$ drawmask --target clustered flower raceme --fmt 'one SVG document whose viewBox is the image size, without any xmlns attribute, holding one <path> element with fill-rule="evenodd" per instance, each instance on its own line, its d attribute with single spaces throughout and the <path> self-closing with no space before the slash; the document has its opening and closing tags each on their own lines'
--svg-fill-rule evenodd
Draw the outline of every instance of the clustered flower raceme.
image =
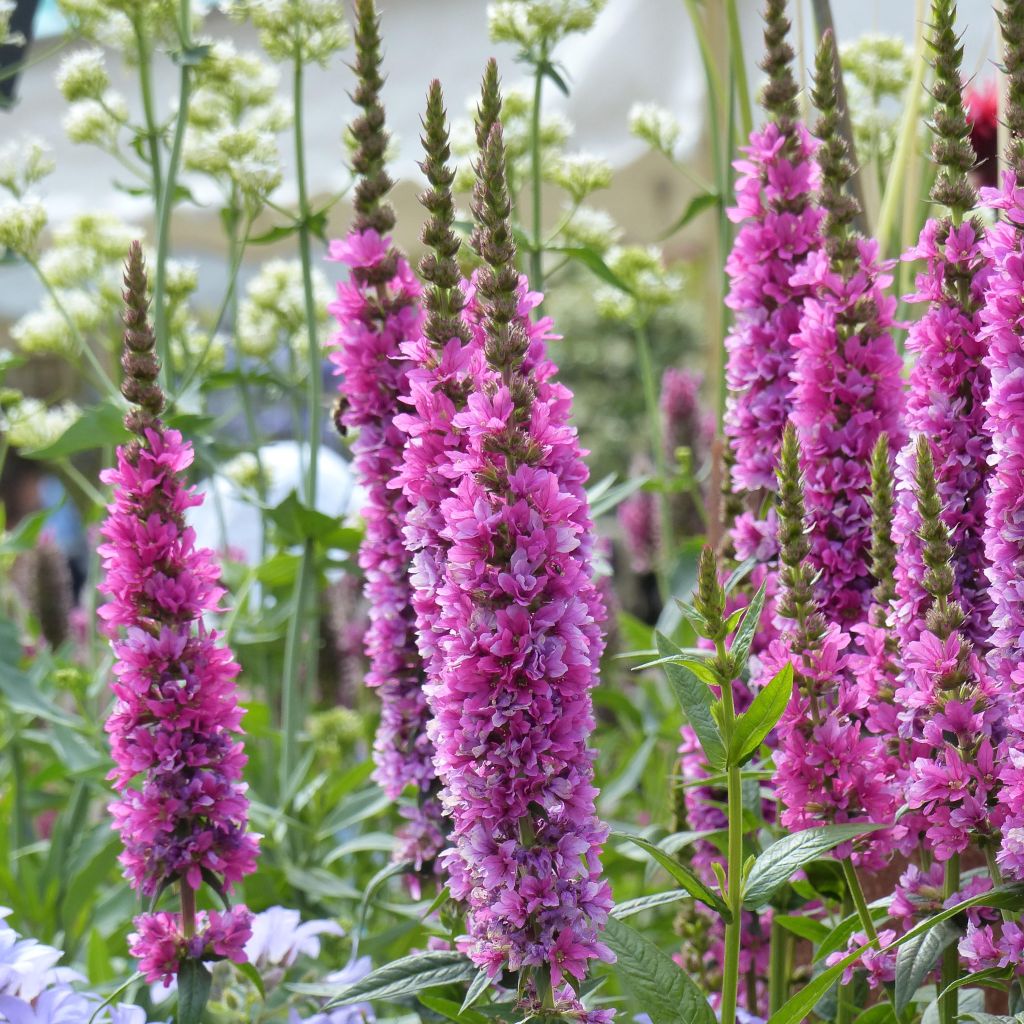
<svg viewBox="0 0 1024 1024">
<path fill-rule="evenodd" d="M 211 551 L 196 548 L 194 531 L 185 525 L 186 512 L 203 500 L 183 482 L 192 458 L 191 446 L 158 419 L 164 398 L 155 382 L 158 368 L 146 319 L 145 276 L 140 246 L 131 249 L 126 272 L 125 396 L 135 405 L 125 421 L 137 438 L 118 448 L 117 465 L 100 476 L 114 491 L 100 549 L 105 578 L 99 589 L 111 599 L 98 611 L 113 647 L 116 705 L 106 725 L 116 766 L 110 775 L 119 796 L 110 808 L 125 847 L 120 859 L 133 886 L 151 900 L 176 881 L 181 886 L 183 907 L 194 906 L 194 893 L 205 881 L 224 893 L 256 867 L 257 838 L 246 831 L 248 803 L 242 775 L 246 760 L 239 737 L 242 714 L 234 682 L 240 668 L 204 617 L 220 608 L 219 568 Z M 132 947 L 149 978 L 173 979 L 183 957 L 242 959 L 250 914 L 240 906 L 195 922 L 190 912 L 139 915 Z"/>
<path fill-rule="evenodd" d="M 500 125 L 493 126 L 481 156 L 474 205 L 478 223 L 477 245 L 487 265 L 477 281 L 488 334 L 483 349 L 488 365 L 451 424 L 465 436 L 464 447 L 452 460 L 452 490 L 442 507 L 448 551 L 438 599 L 442 673 L 430 695 L 442 799 L 452 819 L 452 849 L 444 854 L 452 894 L 467 904 L 467 953 L 494 978 L 502 969 L 542 971 L 560 999 L 573 1000 L 565 982 L 584 977 L 590 959 L 613 959 L 599 935 L 612 901 L 600 874 L 599 851 L 607 833 L 594 811 L 593 756 L 585 744 L 593 724 L 590 696 L 603 643 L 600 626 L 603 614 L 590 563 L 592 536 L 584 491 L 586 472 L 573 428 L 567 426 L 572 396 L 553 379 L 555 367 L 545 356 L 544 339 L 528 332 L 518 275 L 513 268 Z"/>
<path fill-rule="evenodd" d="M 337 300 L 329 307 L 340 325 L 330 356 L 342 381 L 338 428 L 358 431 L 352 446 L 355 470 L 366 492 L 366 533 L 358 556 L 366 578 L 364 592 L 370 608 L 370 623 L 364 641 L 369 664 L 366 684 L 377 689 L 381 702 L 381 717 L 375 741 L 375 779 L 393 800 L 409 786 L 417 791 L 417 804 L 401 809 L 409 822 L 401 831 L 395 858 L 413 863 L 417 873 L 433 864 L 445 841 L 438 804 L 432 792 L 436 786 L 432 745 L 425 729 L 429 715 L 423 686 L 424 672 L 416 642 L 416 616 L 403 531 L 411 507 L 405 494 L 392 484 L 402 464 L 406 435 L 398 422 L 402 411 L 399 398 L 407 393 L 410 364 L 403 356 L 403 345 L 422 337 L 421 289 L 407 260 L 395 248 L 388 234 L 395 217 L 384 197 L 392 184 L 383 166 L 387 140 L 379 94 L 381 84 L 379 27 L 372 3 L 358 4 L 356 29 L 358 87 L 354 98 L 364 112 L 352 125 L 352 135 L 359 147 L 353 160 L 357 173 L 356 220 L 346 240 L 331 243 L 328 257 L 349 267 L 348 279 L 338 284 Z"/>
</svg>

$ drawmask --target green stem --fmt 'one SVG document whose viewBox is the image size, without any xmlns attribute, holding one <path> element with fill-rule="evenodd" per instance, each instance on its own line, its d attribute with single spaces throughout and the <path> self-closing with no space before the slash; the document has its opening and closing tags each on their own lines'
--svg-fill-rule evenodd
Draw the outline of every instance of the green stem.
<svg viewBox="0 0 1024 1024">
<path fill-rule="evenodd" d="M 852 978 L 848 983 L 840 983 L 837 988 L 837 1003 L 836 1024 L 849 1024 L 853 1017 L 854 1001 L 853 990 L 854 982 Z M 845 919 L 849 915 L 851 908 L 850 895 L 848 891 L 844 896 L 842 902 L 842 918 Z"/>
<path fill-rule="evenodd" d="M 726 926 L 720 1024 L 735 1024 L 739 981 L 739 962 L 742 939 L 743 808 L 741 767 L 730 763 L 727 768 L 727 806 L 728 828 L 726 873 L 727 891 L 724 895 L 730 912 L 730 919 Z M 723 733 L 726 749 L 730 748 L 736 719 L 731 680 L 719 678 L 722 693 Z M 716 645 L 718 660 L 722 661 L 725 655 L 724 640 L 717 640 Z"/>
<path fill-rule="evenodd" d="M 195 935 L 196 919 L 195 892 L 183 879 L 179 882 L 182 919 L 182 933 L 186 941 Z"/>
<path fill-rule="evenodd" d="M 301 704 L 298 691 L 299 668 L 302 661 L 302 637 L 306 614 L 308 582 L 312 572 L 312 541 L 307 539 L 300 561 L 293 597 L 293 607 L 286 634 L 281 700 L 282 734 L 282 748 L 280 770 L 280 792 L 282 802 L 287 792 L 296 759 L 298 726 L 301 713 Z"/>
<path fill-rule="evenodd" d="M 728 0 L 727 7 L 728 35 L 732 57 L 731 64 L 735 78 L 740 116 L 740 125 L 744 138 L 748 138 L 752 132 L 753 124 L 752 107 L 736 0 Z"/>
<path fill-rule="evenodd" d="M 26 261 L 35 273 L 61 317 L 66 323 L 77 348 L 83 353 L 97 377 L 97 382 L 116 403 L 120 401 L 120 392 L 84 337 L 60 298 L 59 294 L 47 278 L 38 263 L 33 259 L 26 256 Z"/>
<path fill-rule="evenodd" d="M 139 75 L 144 119 L 146 127 L 146 138 L 152 175 L 152 184 L 155 204 L 159 205 L 162 195 L 162 175 L 159 136 L 153 98 L 152 71 L 152 53 L 147 36 L 138 18 L 132 18 L 132 24 L 139 55 Z"/>
<path fill-rule="evenodd" d="M 879 937 L 857 874 L 851 859 L 848 857 L 842 860 L 842 866 L 848 892 L 851 898 L 861 924 L 869 939 L 875 940 Z"/>
<path fill-rule="evenodd" d="M 675 552 L 670 499 L 668 491 L 669 475 L 664 432 L 659 401 L 658 386 L 646 321 L 642 319 L 635 324 L 635 332 L 642 388 L 646 410 L 652 459 L 658 475 L 660 486 L 658 492 L 660 533 L 658 582 L 663 602 L 669 599 L 671 562 Z"/>
<path fill-rule="evenodd" d="M 45 61 L 67 46 L 71 42 L 76 41 L 80 37 L 70 34 L 60 42 L 45 51 L 37 57 L 31 58 L 25 58 L 0 70 L 0 82 L 7 80 L 36 65 Z"/>
<path fill-rule="evenodd" d="M 769 994 L 769 1016 L 773 1016 L 788 999 L 788 956 L 791 939 L 790 933 L 773 920 L 771 927 L 770 946 Z"/>
<path fill-rule="evenodd" d="M 532 210 L 532 233 L 530 257 L 530 285 L 535 291 L 543 292 L 542 187 L 541 167 L 542 163 L 541 142 L 541 112 L 543 85 L 543 65 L 547 58 L 546 48 L 542 46 L 541 52 L 536 64 L 530 128 L 531 186 Z"/>
<path fill-rule="evenodd" d="M 946 948 L 942 955 L 940 973 L 940 996 L 938 1000 L 938 1008 L 940 1024 L 955 1024 L 958 1014 L 958 990 L 948 991 L 949 987 L 960 977 L 958 947 L 954 943 Z M 948 901 L 960 889 L 960 870 L 959 855 L 955 854 L 946 862 L 944 879 L 943 894 L 944 901 Z"/>
<path fill-rule="evenodd" d="M 179 94 L 172 145 L 158 209 L 157 238 L 157 251 L 153 292 L 154 328 L 157 352 L 163 372 L 165 393 L 173 393 L 174 366 L 168 331 L 168 315 L 166 305 L 167 262 L 170 242 L 170 220 L 175 201 L 177 177 L 180 166 L 191 93 L 191 78 L 192 66 L 189 59 L 191 17 L 189 0 L 180 0 L 179 29 L 181 48 L 181 60 Z"/>
</svg>

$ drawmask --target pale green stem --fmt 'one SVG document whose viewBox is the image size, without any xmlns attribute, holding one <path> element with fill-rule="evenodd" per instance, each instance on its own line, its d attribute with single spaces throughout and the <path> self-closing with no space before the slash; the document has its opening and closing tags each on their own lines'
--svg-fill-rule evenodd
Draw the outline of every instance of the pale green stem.
<svg viewBox="0 0 1024 1024">
<path fill-rule="evenodd" d="M 532 236 L 530 258 L 530 285 L 535 291 L 543 292 L 542 194 L 541 114 L 543 86 L 543 64 L 547 57 L 546 49 L 543 45 L 536 64 L 530 130 Z"/>
<path fill-rule="evenodd" d="M 159 205 L 162 195 L 162 175 L 159 132 L 153 98 L 152 71 L 152 52 L 148 38 L 143 27 L 137 18 L 132 18 L 132 25 L 138 50 L 140 87 L 146 131 L 146 138 L 152 175 L 152 185 L 155 203 Z"/>
<path fill-rule="evenodd" d="M 17 75 L 26 70 L 47 60 L 72 42 L 77 41 L 78 37 L 70 34 L 60 42 L 45 51 L 37 57 L 31 58 L 26 58 L 0 70 L 0 83 Z"/>
<path fill-rule="evenodd" d="M 958 991 L 946 991 L 960 977 L 958 948 L 956 943 L 952 943 L 943 951 L 940 969 L 940 996 L 938 1000 L 938 1008 L 940 1024 L 955 1024 L 958 1016 Z M 960 889 L 960 867 L 958 854 L 954 854 L 946 863 L 945 868 L 943 892 L 944 901 L 948 901 Z"/>
<path fill-rule="evenodd" d="M 190 0 L 180 0 L 179 19 L 179 31 L 182 54 L 180 73 L 179 98 L 172 144 L 158 210 L 157 239 L 157 252 L 153 291 L 154 326 L 156 346 L 163 372 L 165 394 L 173 393 L 174 368 L 168 329 L 168 315 L 166 304 L 167 261 L 170 247 L 170 220 L 175 201 L 175 196 L 190 103 L 192 66 L 189 58 L 191 17 Z"/>
<path fill-rule="evenodd" d="M 726 926 L 720 1024 L 735 1024 L 739 981 L 739 962 L 742 939 L 743 806 L 741 766 L 729 763 L 727 767 L 727 856 L 726 871 L 727 891 L 725 895 L 731 918 Z M 722 693 L 723 727 L 722 731 L 726 749 L 730 749 L 736 718 L 731 679 L 719 679 Z M 718 640 L 715 645 L 720 660 L 725 652 L 724 641 Z"/>
<path fill-rule="evenodd" d="M 752 107 L 736 0 L 728 0 L 727 5 L 728 32 L 732 59 L 733 73 L 735 77 L 740 116 L 740 125 L 742 133 L 745 138 L 750 136 L 753 126 Z"/>
<path fill-rule="evenodd" d="M 660 535 L 658 583 L 663 602 L 670 598 L 670 568 L 675 551 L 670 496 L 667 490 L 669 471 L 659 398 L 658 385 L 650 342 L 645 319 L 640 319 L 634 324 L 642 388 L 648 421 L 649 440 L 653 462 L 659 478 L 660 487 L 658 493 Z"/>
</svg>

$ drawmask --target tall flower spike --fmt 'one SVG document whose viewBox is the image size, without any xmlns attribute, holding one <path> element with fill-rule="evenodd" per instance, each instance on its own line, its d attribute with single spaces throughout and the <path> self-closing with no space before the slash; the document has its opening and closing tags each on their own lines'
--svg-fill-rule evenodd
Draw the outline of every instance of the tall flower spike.
<svg viewBox="0 0 1024 1024">
<path fill-rule="evenodd" d="M 964 217 L 976 201 L 967 173 L 974 163 L 961 96 L 961 47 L 954 28 L 955 6 L 952 0 L 934 0 L 930 43 L 935 55 L 933 159 L 938 168 L 931 199 L 947 208 L 944 215 L 927 221 L 917 245 L 905 254 L 904 260 L 924 260 L 927 268 L 916 277 L 916 290 L 907 300 L 929 303 L 925 313 L 909 327 L 907 350 L 917 355 L 910 377 L 906 419 L 911 436 L 920 433 L 931 439 L 935 447 L 941 515 L 952 542 L 956 597 L 966 615 L 965 636 L 981 650 L 987 650 L 992 603 L 985 580 L 986 561 L 983 540 L 991 442 L 985 427 L 985 403 L 989 392 L 990 372 L 984 361 L 981 308 L 989 271 L 982 245 L 984 230 L 980 219 Z M 897 505 L 892 534 L 898 550 L 896 624 L 903 647 L 920 635 L 930 601 L 923 579 L 924 568 L 918 535 L 920 523 L 914 492 L 914 444 L 907 445 L 898 455 L 896 474 Z"/>
<path fill-rule="evenodd" d="M 444 804 L 452 819 L 452 852 L 446 855 L 453 895 L 467 902 L 467 953 L 494 978 L 503 970 L 526 971 L 521 991 L 528 1008 L 583 1011 L 567 981 L 584 977 L 590 960 L 613 958 L 599 937 L 611 905 L 610 891 L 601 876 L 599 854 L 608 829 L 596 817 L 593 757 L 586 743 L 594 724 L 590 697 L 603 644 L 599 622 L 604 612 L 591 573 L 592 530 L 584 490 L 586 471 L 569 418 L 572 396 L 553 380 L 554 367 L 545 356 L 543 339 L 532 337 L 520 307 L 521 282 L 515 271 L 501 127 L 495 123 L 479 161 L 474 203 L 477 245 L 486 262 L 476 281 L 485 317 L 487 366 L 454 423 L 467 445 L 452 461 L 457 477 L 452 497 L 441 504 L 449 546 L 439 605 L 444 630 L 442 675 L 432 697 Z M 596 1011 L 589 1020 L 607 1019 L 606 1011 Z"/>
<path fill-rule="evenodd" d="M 794 669 L 794 693 L 777 726 L 775 789 L 782 806 L 781 825 L 794 830 L 858 820 L 888 825 L 895 817 L 897 792 L 891 777 L 888 752 L 882 739 L 862 732 L 857 714 L 859 706 L 857 685 L 849 670 L 849 635 L 822 615 L 814 596 L 815 570 L 811 564 L 801 488 L 800 455 L 796 431 L 789 425 L 783 437 L 779 474 L 778 503 L 782 594 L 779 605 L 780 617 L 790 619 L 790 628 L 771 644 L 766 660 L 770 671 L 777 671 L 789 661 Z M 875 870 L 884 865 L 904 830 L 898 826 L 838 849 L 836 857 L 852 856 L 856 862 Z"/>
<path fill-rule="evenodd" d="M 1001 217 L 988 231 L 983 250 L 992 265 L 982 310 L 983 338 L 987 345 L 985 364 L 991 375 L 991 389 L 986 402 L 986 428 L 992 438 L 992 467 L 984 537 L 993 607 L 990 664 L 998 686 L 1009 702 L 1007 761 L 1001 773 L 1003 787 L 1000 796 L 1006 815 L 998 860 L 1003 869 L 1016 880 L 1024 878 L 1024 716 L 1019 697 L 1024 690 L 1024 612 L 1021 605 L 1024 571 L 1024 451 L 1020 427 L 1024 413 L 1024 390 L 1021 383 L 1024 366 L 1024 160 L 1024 1 L 1008 0 L 1000 14 L 1009 82 L 1006 121 L 1010 134 L 1007 150 L 1008 169 L 999 188 L 982 190 L 983 203 Z"/>
<path fill-rule="evenodd" d="M 421 336 L 420 289 L 407 260 L 385 233 L 394 226 L 394 213 L 385 198 L 391 183 L 383 163 L 388 139 L 379 91 L 382 84 L 379 23 L 373 0 L 357 0 L 355 33 L 357 84 L 355 98 L 362 111 L 350 128 L 358 146 L 353 163 L 357 175 L 355 224 L 346 239 L 331 243 L 328 257 L 349 267 L 349 279 L 338 284 L 338 299 L 329 307 L 340 325 L 330 357 L 341 377 L 342 425 L 358 432 L 352 446 L 356 473 L 366 493 L 366 533 L 359 553 L 371 618 L 364 640 L 369 666 L 366 681 L 381 697 L 381 717 L 375 741 L 375 780 L 395 800 L 409 787 L 416 792 L 415 804 L 401 809 L 408 822 L 400 831 L 394 858 L 413 863 L 418 873 L 410 878 L 414 891 L 419 892 L 419 877 L 433 869 L 444 838 L 433 763 L 433 746 L 427 734 L 428 708 L 424 689 L 425 675 L 416 639 L 416 617 L 410 580 L 411 561 L 404 544 L 402 529 L 411 505 L 395 481 L 401 468 L 407 436 L 399 421 L 411 365 L 402 348 Z"/>
<path fill-rule="evenodd" d="M 734 490 L 752 493 L 759 505 L 761 492 L 775 490 L 775 470 L 782 434 L 791 406 L 793 354 L 791 339 L 799 327 L 800 308 L 810 289 L 791 284 L 794 273 L 819 244 L 821 215 L 811 200 L 816 181 L 815 142 L 796 118 L 796 85 L 792 73 L 793 52 L 787 41 L 790 28 L 784 0 L 769 0 L 764 11 L 766 54 L 761 66 L 769 76 L 762 98 L 769 121 L 750 136 L 744 159 L 737 161 L 736 206 L 728 211 L 731 219 L 741 225 L 725 267 L 731 284 L 726 302 L 734 314 L 734 325 L 727 339 L 729 389 L 725 428 L 734 457 L 731 472 Z"/>
<path fill-rule="evenodd" d="M 840 129 L 841 113 L 837 96 L 838 59 L 832 34 L 826 31 L 815 61 L 814 98 L 821 114 L 815 130 L 821 141 L 818 153 L 821 174 L 820 201 L 825 212 L 826 250 L 814 252 L 793 280 L 813 289 L 813 297 L 805 300 L 799 330 L 793 341 L 795 348 L 793 421 L 798 433 L 811 539 L 810 558 L 819 575 L 816 596 L 829 617 L 847 626 L 866 620 L 873 583 L 870 568 L 871 520 L 869 462 L 878 437 L 886 433 L 897 445 L 903 441 L 901 363 L 891 336 L 895 301 L 884 293 L 891 281 L 887 265 L 879 263 L 877 242 L 861 238 L 852 228 L 858 206 L 848 190 L 851 167 Z"/>
<path fill-rule="evenodd" d="M 147 319 L 146 276 L 141 247 L 136 241 L 130 249 L 125 275 L 124 394 L 133 405 L 124 422 L 136 436 L 117 450 L 117 468 L 104 471 L 100 479 L 114 489 L 99 551 L 105 575 L 99 589 L 111 599 L 98 611 L 114 652 L 114 709 L 106 725 L 116 768 L 109 774 L 119 797 L 109 807 L 126 848 L 120 859 L 133 886 L 153 903 L 167 887 L 178 885 L 183 913 L 148 913 L 136 917 L 131 949 L 149 980 L 172 981 L 184 960 L 231 959 L 242 963 L 251 914 L 241 905 L 223 913 L 195 914 L 195 891 L 205 882 L 222 895 L 256 867 L 257 837 L 246 832 L 248 803 L 242 776 L 246 760 L 239 737 L 241 717 L 234 680 L 240 668 L 204 618 L 220 606 L 219 570 L 211 550 L 194 548 L 195 532 L 185 525 L 185 513 L 203 501 L 183 480 L 193 456 L 191 446 L 159 420 L 164 398 L 156 382 L 159 368 Z"/>
<path fill-rule="evenodd" d="M 999 783 L 996 768 L 996 752 L 1006 738 L 1006 701 L 962 630 L 966 618 L 957 598 L 957 583 L 952 562 L 955 552 L 942 513 L 940 486 L 929 439 L 919 436 L 915 449 L 919 536 L 924 573 L 922 585 L 929 598 L 926 620 L 916 638 L 904 645 L 903 685 L 896 693 L 902 739 L 915 743 L 922 753 L 911 764 L 904 783 L 908 807 L 919 812 L 926 846 L 938 861 L 947 861 L 973 843 L 988 844 L 996 838 L 1006 810 L 998 801 Z"/>
</svg>

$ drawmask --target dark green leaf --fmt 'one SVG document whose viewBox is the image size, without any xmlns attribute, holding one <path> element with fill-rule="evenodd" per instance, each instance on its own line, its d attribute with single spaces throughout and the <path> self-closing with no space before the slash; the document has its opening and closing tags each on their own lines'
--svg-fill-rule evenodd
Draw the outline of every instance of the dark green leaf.
<svg viewBox="0 0 1024 1024">
<path fill-rule="evenodd" d="M 687 225 L 698 215 L 706 209 L 717 207 L 720 203 L 720 196 L 715 192 L 700 192 L 690 199 L 680 216 L 662 236 L 664 240 Z"/>
<path fill-rule="evenodd" d="M 631 287 L 611 270 L 599 252 L 591 248 L 583 246 L 549 246 L 547 251 L 558 252 L 580 263 L 592 272 L 598 278 L 608 284 L 626 293 L 631 293 Z"/>
<path fill-rule="evenodd" d="M 750 909 L 756 909 L 766 904 L 777 889 L 805 864 L 836 846 L 859 836 L 883 827 L 877 824 L 858 823 L 832 825 L 804 830 L 784 836 L 759 855 L 750 871 L 744 893 L 744 905 Z"/>
<path fill-rule="evenodd" d="M 818 974 L 793 996 L 774 1014 L 769 1019 L 767 1024 L 797 1024 L 805 1019 L 822 997 L 842 975 L 846 968 L 857 960 L 862 955 L 863 949 L 856 949 L 835 964 Z"/>
<path fill-rule="evenodd" d="M 393 1000 L 441 985 L 471 980 L 478 970 L 465 955 L 454 951 L 430 951 L 404 957 L 378 968 L 362 979 L 349 985 L 295 985 L 290 987 L 296 992 L 331 999 L 324 1009 L 364 1000 Z"/>
<path fill-rule="evenodd" d="M 177 979 L 178 1001 L 178 1024 L 199 1024 L 208 998 L 212 979 L 209 970 L 198 960 L 187 958 L 181 960 Z"/>
<path fill-rule="evenodd" d="M 618 958 L 614 967 L 638 1009 L 648 1014 L 652 1024 L 715 1024 L 715 1015 L 701 991 L 681 968 L 664 952 L 637 931 L 612 916 L 607 922 L 603 938 Z"/>
<path fill-rule="evenodd" d="M 235 964 L 236 968 L 254 985 L 259 993 L 261 998 L 265 1001 L 266 997 L 265 989 L 262 977 L 258 969 L 250 962 L 239 964 Z"/>
<path fill-rule="evenodd" d="M 490 1024 L 489 1018 L 482 1013 L 461 1006 L 458 1002 L 438 996 L 421 993 L 418 997 L 419 1002 L 424 1006 L 443 1017 L 460 1024 Z"/>
<path fill-rule="evenodd" d="M 896 962 L 895 987 L 895 1002 L 897 1014 L 901 1014 L 913 999 L 919 987 L 935 965 L 943 951 L 961 936 L 962 930 L 951 921 L 947 920 L 903 945 L 898 952 Z"/>
<path fill-rule="evenodd" d="M 617 919 L 622 920 L 628 917 L 647 910 L 679 902 L 693 896 L 687 889 L 677 889 L 647 895 L 624 901 L 614 906 L 611 912 Z"/>
<path fill-rule="evenodd" d="M 821 922 L 808 917 L 789 915 L 777 914 L 772 918 L 773 923 L 795 935 L 816 944 L 820 942 L 829 935 L 829 928 Z"/>
<path fill-rule="evenodd" d="M 754 754 L 786 709 L 793 691 L 793 669 L 791 663 L 787 663 L 767 684 L 758 691 L 750 707 L 737 720 L 731 742 L 729 754 L 730 765 L 741 766 Z"/>
<path fill-rule="evenodd" d="M 356 932 L 357 940 L 363 933 L 370 903 L 377 890 L 389 879 L 397 875 L 414 870 L 415 866 L 412 862 L 391 863 L 386 865 L 377 872 L 368 882 L 358 911 Z"/>
<path fill-rule="evenodd" d="M 468 989 L 460 1010 L 461 1013 L 465 1013 L 475 1003 L 491 984 L 491 980 L 485 970 L 479 970 L 473 980 Z"/>
<path fill-rule="evenodd" d="M 746 664 L 753 639 L 757 631 L 763 610 L 766 594 L 766 582 L 761 585 L 751 601 L 738 628 L 734 639 L 730 647 L 730 652 L 738 671 L 742 671 Z"/>
<path fill-rule="evenodd" d="M 101 448 L 105 445 L 118 445 L 128 439 L 129 433 L 123 422 L 126 409 L 123 405 L 107 400 L 85 410 L 79 418 L 67 428 L 61 436 L 51 444 L 44 447 L 22 452 L 27 457 L 40 460 L 53 461 L 84 451 Z"/>
<path fill-rule="evenodd" d="M 33 549 L 48 519 L 56 510 L 56 506 L 52 508 L 45 508 L 22 519 L 14 530 L 7 534 L 0 533 L 0 556 L 16 554 Z"/>
<path fill-rule="evenodd" d="M 727 906 L 721 898 L 690 870 L 673 857 L 641 837 L 624 833 L 612 832 L 611 837 L 631 842 L 645 852 L 661 866 L 685 889 L 695 898 L 715 910 L 727 921 L 730 916 Z"/>
<path fill-rule="evenodd" d="M 696 676 L 687 666 L 667 662 L 665 670 L 670 685 L 689 723 L 698 737 L 709 766 L 717 771 L 725 767 L 726 752 L 722 738 L 712 713 L 712 708 L 715 698 L 708 685 Z M 679 649 L 661 634 L 657 632 L 656 639 L 659 654 L 663 657 L 680 654 Z"/>
</svg>

